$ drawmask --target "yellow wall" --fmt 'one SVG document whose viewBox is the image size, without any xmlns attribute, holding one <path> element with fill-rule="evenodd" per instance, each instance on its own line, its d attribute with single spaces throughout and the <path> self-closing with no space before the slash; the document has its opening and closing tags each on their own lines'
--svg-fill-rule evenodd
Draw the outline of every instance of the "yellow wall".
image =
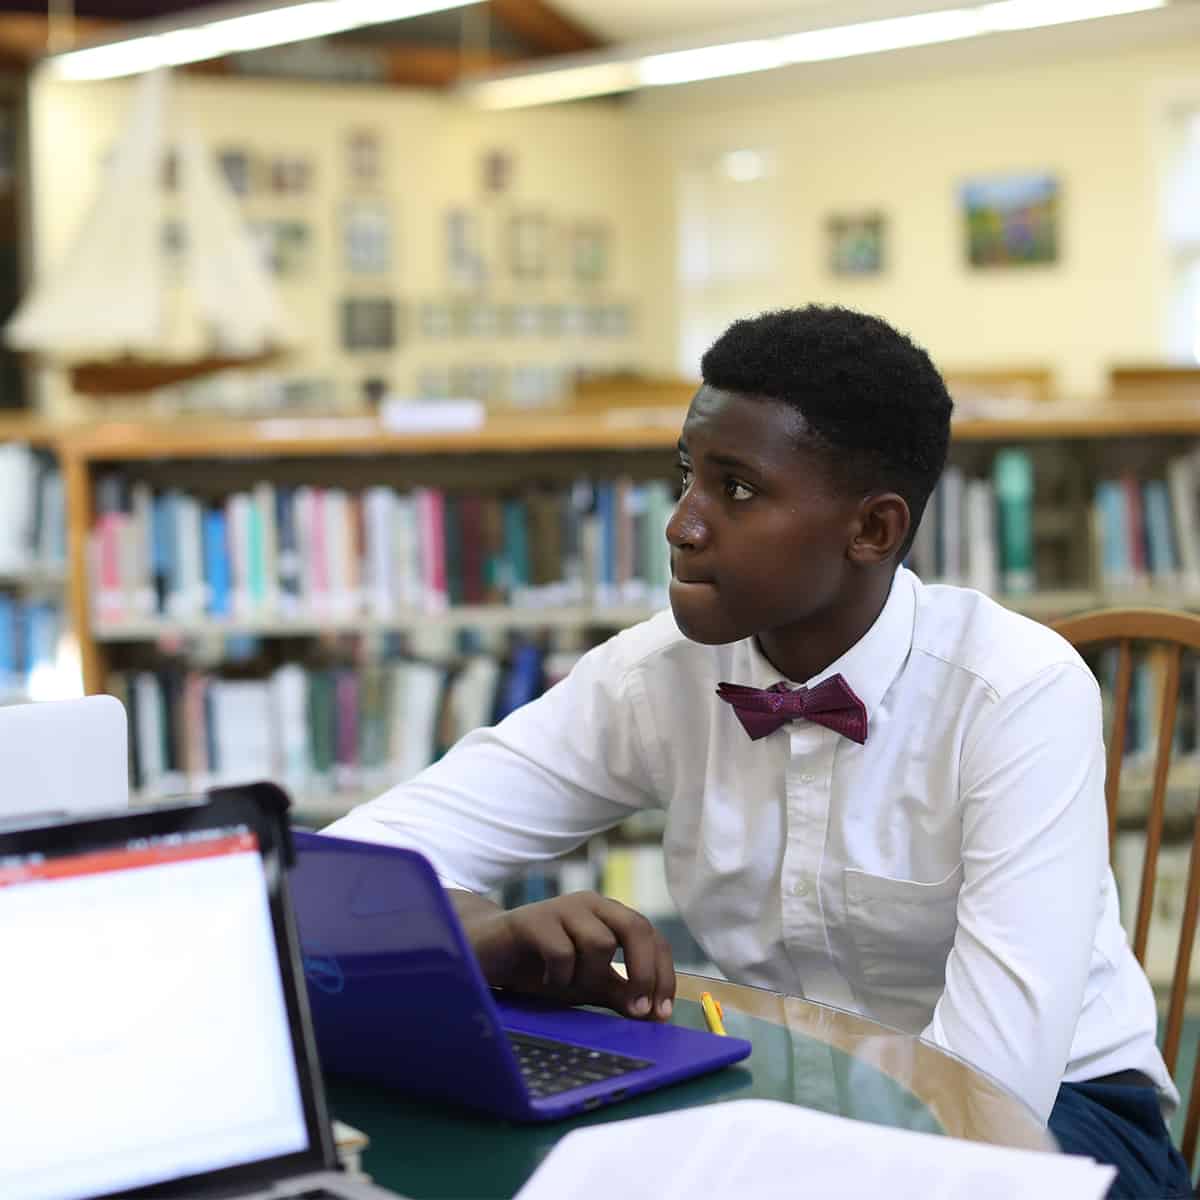
<svg viewBox="0 0 1200 1200">
<path fill-rule="evenodd" d="M 287 370 L 292 374 L 331 374 L 338 383 L 338 402 L 343 408 L 359 402 L 361 380 L 375 373 L 389 375 L 400 389 L 413 387 L 421 367 L 455 361 L 507 365 L 567 362 L 597 365 L 635 363 L 646 356 L 639 340 L 639 303 L 644 292 L 635 243 L 645 194 L 629 166 L 630 126 L 627 113 L 611 105 L 485 115 L 445 97 L 415 90 L 186 76 L 174 80 L 176 109 L 212 147 L 309 157 L 316 168 L 313 189 L 304 197 L 250 196 L 244 203 L 247 218 L 293 218 L 311 223 L 315 236 L 312 271 L 280 286 L 284 301 L 309 338 L 309 346 Z M 559 226 L 582 220 L 604 220 L 612 230 L 609 283 L 582 289 L 567 279 L 565 243 L 555 242 L 556 267 L 546 284 L 514 283 L 500 275 L 485 293 L 493 301 L 631 300 L 635 303 L 634 335 L 625 339 L 580 336 L 426 339 L 416 326 L 416 303 L 463 294 L 449 282 L 445 261 L 444 213 L 464 205 L 481 211 L 493 262 L 503 263 L 506 218 L 512 211 L 541 211 Z M 65 83 L 40 78 L 31 101 L 35 260 L 38 270 L 50 269 L 62 259 L 94 193 L 102 154 L 121 127 L 131 90 L 128 82 Z M 342 265 L 340 207 L 351 195 L 345 163 L 347 133 L 360 127 L 377 131 L 382 141 L 386 196 L 393 208 L 394 267 L 386 277 L 353 277 Z M 409 306 L 407 335 L 395 355 L 345 354 L 340 350 L 335 306 L 341 296 L 391 291 Z M 512 151 L 515 166 L 511 187 L 501 199 L 486 197 L 481 184 L 480 157 L 493 147 Z M 51 377 L 44 389 L 48 408 L 61 411 L 73 407 L 61 380 Z"/>
<path fill-rule="evenodd" d="M 284 287 L 285 299 L 314 339 L 298 370 L 336 375 L 343 404 L 356 402 L 360 380 L 379 369 L 411 387 L 421 367 L 454 354 L 472 361 L 623 360 L 661 371 L 695 372 L 698 349 L 734 317 L 774 305 L 835 301 L 880 313 L 913 333 L 945 368 L 1051 365 L 1062 395 L 1097 395 L 1110 363 L 1160 359 L 1164 353 L 1167 267 L 1159 214 L 1160 134 L 1167 103 L 1183 94 L 1200 103 L 1195 71 L 1200 42 L 1194 41 L 1027 64 L 948 68 L 944 57 L 922 74 L 862 62 L 847 78 L 817 69 L 643 93 L 633 104 L 581 104 L 506 114 L 478 113 L 444 97 L 393 89 L 188 77 L 180 83 L 186 109 L 210 143 L 312 155 L 317 165 L 316 191 L 304 201 L 252 201 L 250 215 L 311 214 L 319 234 L 312 276 Z M 441 218 L 453 205 L 474 204 L 489 212 L 497 239 L 502 216 L 512 208 L 540 209 L 561 220 L 604 218 L 614 230 L 612 282 L 603 295 L 635 301 L 634 335 L 618 346 L 594 338 L 456 345 L 429 343 L 414 327 L 393 360 L 340 354 L 332 308 L 340 295 L 362 289 L 341 268 L 337 210 L 344 196 L 344 135 L 359 125 L 382 133 L 399 248 L 389 286 L 405 301 L 448 295 Z M 129 85 L 40 83 L 32 105 L 37 263 L 57 262 L 90 196 L 99 155 L 118 127 Z M 956 189 L 966 177 L 1045 169 L 1061 179 L 1061 262 L 1051 267 L 974 271 L 966 266 Z M 767 151 L 775 173 L 762 183 L 721 185 L 733 258 L 750 277 L 712 283 L 680 282 L 677 254 L 681 175 L 743 146 Z M 889 218 L 888 269 L 879 277 L 839 279 L 827 271 L 824 223 L 831 213 L 879 209 Z M 497 145 L 513 150 L 517 166 L 511 197 L 485 203 L 479 187 L 479 155 Z M 575 296 L 566 283 L 551 283 L 532 293 L 551 302 Z M 514 290 L 501 282 L 489 294 L 504 301 Z"/>
<path fill-rule="evenodd" d="M 836 302 L 877 312 L 912 332 L 944 367 L 1049 364 L 1057 370 L 1059 391 L 1070 396 L 1102 392 L 1109 362 L 1157 360 L 1164 352 L 1166 269 L 1158 211 L 1156 130 L 1169 97 L 1181 91 L 1200 104 L 1196 73 L 1200 42 L 1033 65 L 930 72 L 928 78 L 873 78 L 865 59 L 854 81 L 805 86 L 803 73 L 762 84 L 766 76 L 643 93 L 637 108 L 643 169 L 663 247 L 671 243 L 678 215 L 679 171 L 738 147 L 754 147 L 775 153 L 776 177 L 740 187 L 760 194 L 747 202 L 749 238 L 765 240 L 775 248 L 758 278 L 674 293 L 673 311 L 661 311 L 651 331 L 655 364 L 695 369 L 694 356 L 679 362 L 676 329 L 682 319 L 701 341 L 738 315 L 772 306 L 816 301 Z M 958 184 L 969 175 L 1050 170 L 1061 178 L 1061 260 L 1057 266 L 974 270 L 966 265 L 956 197 Z M 879 209 L 888 216 L 890 265 L 881 277 L 837 278 L 825 268 L 824 221 L 831 212 Z M 672 281 L 673 253 L 664 249 L 655 265 L 664 297 Z"/>
</svg>

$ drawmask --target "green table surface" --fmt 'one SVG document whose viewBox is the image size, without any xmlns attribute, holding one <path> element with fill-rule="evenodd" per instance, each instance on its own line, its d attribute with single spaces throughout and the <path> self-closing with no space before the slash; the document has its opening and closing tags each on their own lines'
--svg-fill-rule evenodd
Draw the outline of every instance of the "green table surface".
<svg viewBox="0 0 1200 1200">
<path fill-rule="evenodd" d="M 562 1135 L 578 1127 L 734 1099 L 769 1098 L 875 1123 L 940 1134 L 945 1132 L 933 1113 L 904 1086 L 864 1060 L 788 1026 L 730 1010 L 726 1004 L 726 1030 L 753 1043 L 753 1054 L 741 1064 L 573 1119 L 541 1125 L 522 1125 L 425 1100 L 411 1099 L 395 1091 L 333 1079 L 327 1081 L 332 1115 L 362 1130 L 371 1139 L 362 1164 L 376 1182 L 411 1197 L 502 1198 L 513 1197 Z M 704 1029 L 699 1004 L 678 998 L 673 1023 Z"/>
</svg>

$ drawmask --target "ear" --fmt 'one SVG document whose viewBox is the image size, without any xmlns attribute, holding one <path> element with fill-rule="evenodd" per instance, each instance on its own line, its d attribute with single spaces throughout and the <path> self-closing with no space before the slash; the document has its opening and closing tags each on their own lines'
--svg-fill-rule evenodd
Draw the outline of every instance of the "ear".
<svg viewBox="0 0 1200 1200">
<path fill-rule="evenodd" d="M 870 495 L 863 499 L 859 509 L 857 527 L 852 537 L 848 552 L 851 561 L 867 566 L 882 563 L 894 558 L 907 537 L 911 524 L 911 515 L 905 499 L 893 491 Z"/>
</svg>

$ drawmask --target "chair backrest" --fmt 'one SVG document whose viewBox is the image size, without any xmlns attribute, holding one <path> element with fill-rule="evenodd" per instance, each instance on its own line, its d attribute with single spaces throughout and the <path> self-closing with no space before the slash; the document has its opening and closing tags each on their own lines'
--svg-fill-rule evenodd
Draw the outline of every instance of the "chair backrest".
<svg viewBox="0 0 1200 1200">
<path fill-rule="evenodd" d="M 1107 750 L 1106 797 L 1111 852 L 1115 849 L 1118 803 L 1130 705 L 1135 643 L 1162 647 L 1166 656 L 1160 698 L 1158 735 L 1153 759 L 1151 796 L 1146 821 L 1146 844 L 1133 938 L 1133 952 L 1143 967 L 1152 913 L 1159 853 L 1162 838 L 1168 777 L 1180 690 L 1181 662 L 1185 650 L 1200 651 L 1200 616 L 1159 609 L 1129 609 L 1100 610 L 1056 622 L 1052 627 L 1082 653 L 1116 645 L 1118 652 L 1111 725 Z M 1168 1003 L 1163 1055 L 1169 1070 L 1174 1074 L 1181 1036 L 1200 895 L 1200 820 L 1194 820 L 1183 914 Z M 1184 1132 L 1182 1150 L 1190 1166 L 1193 1162 L 1200 1123 L 1200 1090 L 1195 1073 L 1200 1061 L 1193 1065 L 1193 1079 Z"/>
</svg>

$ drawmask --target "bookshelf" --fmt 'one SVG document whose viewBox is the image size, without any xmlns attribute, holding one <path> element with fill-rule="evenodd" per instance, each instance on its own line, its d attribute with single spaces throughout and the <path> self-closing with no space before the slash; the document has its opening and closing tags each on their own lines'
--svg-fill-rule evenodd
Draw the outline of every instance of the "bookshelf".
<svg viewBox="0 0 1200 1200">
<path fill-rule="evenodd" d="M 69 435 L 63 465 L 67 477 L 71 608 L 88 691 L 102 688 L 107 668 L 106 648 L 118 643 L 239 634 L 283 638 L 346 632 L 475 627 L 542 628 L 603 624 L 615 628 L 643 618 L 650 610 L 644 605 L 613 606 L 606 612 L 575 604 L 525 609 L 474 606 L 441 613 L 396 614 L 384 622 L 355 614 L 323 619 L 221 619 L 104 621 L 94 616 L 89 588 L 88 537 L 95 517 L 95 478 L 106 469 L 140 473 L 158 485 L 176 473 L 227 476 L 233 488 L 253 476 L 283 474 L 302 479 L 304 465 L 326 478 L 362 484 L 380 476 L 383 463 L 408 480 L 437 481 L 441 476 L 511 483 L 525 476 L 574 470 L 618 472 L 634 461 L 641 473 L 667 473 L 690 385 L 660 386 L 656 408 L 603 409 L 592 396 L 589 411 L 492 418 L 479 430 L 461 433 L 396 434 L 371 417 L 153 422 L 120 421 L 79 428 Z M 988 417 L 955 422 L 954 452 L 980 459 L 1009 444 L 1079 451 L 1083 445 L 1101 453 L 1134 440 L 1166 450 L 1178 439 L 1200 439 L 1200 404 L 1176 403 L 1125 408 L 1117 404 L 1074 406 L 1058 402 L 1010 417 Z M 1200 606 L 1200 590 L 1176 586 L 1105 586 L 1092 570 L 1069 586 L 1038 588 L 1003 600 L 1039 620 L 1108 603 L 1151 603 L 1190 608 Z M 1046 512 L 1043 518 L 1059 517 L 1069 535 L 1074 514 Z"/>
<path fill-rule="evenodd" d="M 379 691 L 411 698 L 412 688 L 442 697 L 422 725 L 440 748 L 496 714 L 485 693 L 503 690 L 508 676 L 494 664 L 520 646 L 538 643 L 548 678 L 558 677 L 588 644 L 660 608 L 661 592 L 564 595 L 509 592 L 486 602 L 395 603 L 383 613 L 358 600 L 345 609 L 213 613 L 202 605 L 184 616 L 167 609 L 100 613 L 94 591 L 97 518 L 114 475 L 156 497 L 173 488 L 211 507 L 268 482 L 277 490 L 324 489 L 361 495 L 383 486 L 402 496 L 423 489 L 455 493 L 520 493 L 536 487 L 566 493 L 583 477 L 598 484 L 622 477 L 635 489 L 660 488 L 673 476 L 674 447 L 692 385 L 659 382 L 647 404 L 607 406 L 596 387 L 581 410 L 495 417 L 470 432 L 396 433 L 370 415 L 302 419 L 121 421 L 75 427 L 59 441 L 68 505 L 68 592 L 88 692 L 153 684 L 191 697 L 192 711 L 214 703 L 233 706 L 214 724 L 226 728 L 262 727 L 280 696 L 325 689 L 325 713 L 344 689 L 360 698 L 359 735 L 364 744 L 395 719 L 395 707 L 370 714 L 367 696 Z M 1027 456 L 1036 484 L 1028 517 L 1037 577 L 1025 590 L 996 593 L 999 600 L 1039 620 L 1120 602 L 1200 609 L 1200 584 L 1183 573 L 1114 580 L 1103 571 L 1103 536 L 1097 526 L 1096 483 L 1123 473 L 1141 480 L 1164 478 L 1168 463 L 1200 445 L 1200 403 L 1094 404 L 1041 403 L 956 421 L 950 462 L 965 478 L 997 485 L 996 458 L 1015 449 Z M 569 860 L 561 877 L 537 874 L 519 883 L 508 901 L 538 898 L 560 886 L 602 885 L 643 907 L 668 903 L 649 869 L 655 829 L 640 827 L 601 839 Z M 264 761 L 260 773 L 275 774 L 293 791 L 299 820 L 323 824 L 419 767 L 411 746 L 391 749 L 355 770 L 339 759 L 340 724 L 328 737 L 320 770 L 290 778 Z M 1181 807 L 1194 802 L 1199 753 L 1171 778 Z M 157 791 L 203 786 L 206 779 L 164 769 Z M 1123 816 L 1122 831 L 1136 833 L 1137 761 L 1129 778 L 1135 807 Z M 435 664 L 415 683 L 405 682 L 412 659 Z M 265 736 L 240 748 L 243 755 L 267 755 Z M 355 544 L 365 564 L 369 539 Z"/>
<path fill-rule="evenodd" d="M 65 497 L 61 469 L 61 445 L 67 428 L 20 412 L 0 415 L 0 494 L 6 518 L 0 533 L 0 705 L 81 694 L 82 686 L 64 604 L 67 578 Z"/>
</svg>

